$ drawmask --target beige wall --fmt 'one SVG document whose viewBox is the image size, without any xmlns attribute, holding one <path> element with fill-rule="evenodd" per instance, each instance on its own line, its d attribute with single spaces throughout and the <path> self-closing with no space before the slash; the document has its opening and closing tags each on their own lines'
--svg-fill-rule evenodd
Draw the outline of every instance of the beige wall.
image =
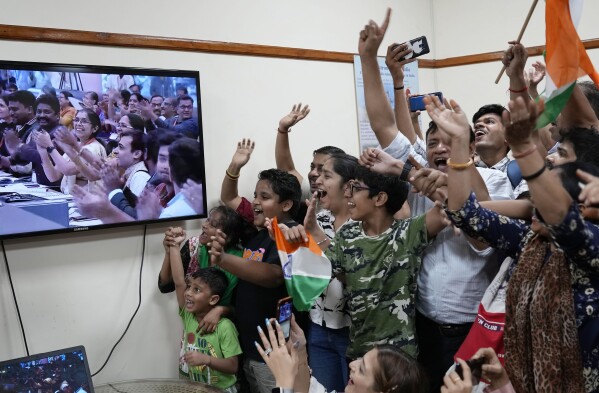
<svg viewBox="0 0 599 393">
<path fill-rule="evenodd" d="M 388 5 L 395 9 L 384 48 L 393 41 L 403 41 L 423 34 L 429 37 L 434 59 L 500 50 L 506 41 L 516 36 L 528 7 L 521 0 L 509 0 L 501 3 L 476 0 L 382 1 L 344 0 L 314 1 L 216 1 L 180 0 L 167 7 L 165 0 L 85 2 L 67 1 L 33 1 L 4 3 L 0 23 L 248 43 L 349 52 L 356 52 L 358 32 L 370 17 L 380 22 Z M 290 134 L 295 162 L 300 171 L 306 174 L 313 149 L 330 143 L 357 155 L 358 143 L 353 64 L 207 54 L 0 41 L 0 58 L 14 60 L 198 70 L 201 74 L 208 205 L 216 205 L 224 172 L 237 140 L 247 136 L 258 141 L 253 159 L 243 171 L 240 185 L 243 195 L 251 195 L 258 170 L 274 166 L 274 141 L 279 118 L 296 102 L 310 103 L 313 112 Z M 87 347 L 92 373 L 98 369 L 121 334 L 136 305 L 143 230 L 142 226 L 5 241 L 7 255 L 31 353 L 82 344 Z M 164 225 L 149 226 L 144 257 L 141 310 L 104 371 L 95 378 L 95 384 L 137 378 L 176 377 L 180 328 L 175 297 L 160 295 L 155 285 L 163 254 L 161 242 Z M 420 71 L 421 93 L 439 90 L 460 101 L 469 114 L 486 102 L 507 102 L 505 79 L 498 87 L 492 83 L 500 67 L 497 63 Z M 5 266 L 0 264 L 0 360 L 25 355 Z M 599 7 L 595 2 L 586 2 L 587 12 L 582 21 L 583 38 L 599 38 L 598 27 L 591 25 Z M 542 1 L 524 40 L 536 46 L 543 43 Z M 199 222 L 189 222 L 187 227 L 197 233 Z M 592 53 L 595 63 L 599 64 L 598 54 Z"/>
</svg>

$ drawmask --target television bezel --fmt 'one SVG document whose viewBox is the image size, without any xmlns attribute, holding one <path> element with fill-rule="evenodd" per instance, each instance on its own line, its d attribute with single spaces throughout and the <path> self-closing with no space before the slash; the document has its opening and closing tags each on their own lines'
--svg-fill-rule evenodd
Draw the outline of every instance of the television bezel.
<svg viewBox="0 0 599 393">
<path fill-rule="evenodd" d="M 17 358 L 0 361 L 0 368 L 4 367 L 8 365 L 18 365 L 21 363 L 29 361 L 40 360 L 44 358 L 56 356 L 58 355 L 75 353 L 79 352 L 83 354 L 83 359 L 82 361 L 84 370 L 87 377 L 89 387 L 90 391 L 86 393 L 94 393 L 94 387 L 89 365 L 87 354 L 84 346 L 80 345 L 77 346 L 45 352 Z"/>
<path fill-rule="evenodd" d="M 103 74 L 121 74 L 147 76 L 162 76 L 192 78 L 196 81 L 196 98 L 195 106 L 197 110 L 197 114 L 199 133 L 198 139 L 203 160 L 202 167 L 203 191 L 203 213 L 194 215 L 171 217 L 160 219 L 142 220 L 74 227 L 4 234 L 0 234 L 0 240 L 24 238 L 64 233 L 83 232 L 105 229 L 141 225 L 207 218 L 208 214 L 206 192 L 206 167 L 204 147 L 202 105 L 200 75 L 200 71 L 169 69 L 115 66 L 72 64 L 0 60 L 0 69 L 36 71 L 69 72 Z M 104 92 L 98 92 L 100 96 Z"/>
</svg>

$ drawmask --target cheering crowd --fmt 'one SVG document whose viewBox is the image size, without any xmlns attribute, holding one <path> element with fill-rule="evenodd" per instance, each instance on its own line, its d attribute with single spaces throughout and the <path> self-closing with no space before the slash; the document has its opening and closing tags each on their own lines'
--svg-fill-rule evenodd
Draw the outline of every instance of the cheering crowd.
<svg viewBox="0 0 599 393">
<path fill-rule="evenodd" d="M 485 391 L 504 392 L 599 392 L 599 239 L 599 118 L 599 89 L 591 82 L 577 82 L 563 110 L 548 126 L 537 127 L 539 118 L 547 113 L 536 88 L 545 76 L 544 64 L 537 62 L 526 72 L 527 51 L 520 43 L 512 42 L 504 55 L 511 97 L 507 107 L 487 102 L 469 119 L 457 101 L 428 96 L 424 100 L 431 123 L 421 131 L 415 113 L 410 112 L 403 82 L 408 45 L 392 45 L 387 49 L 386 62 L 394 81 L 395 107 L 388 104 L 376 56 L 390 21 L 390 11 L 380 26 L 371 20 L 360 32 L 358 48 L 363 74 L 366 111 L 380 148 L 368 148 L 356 158 L 333 146 L 315 146 L 308 174 L 295 167 L 290 147 L 290 130 L 310 113 L 309 107 L 298 103 L 279 122 L 276 134 L 275 168 L 259 171 L 252 201 L 239 194 L 238 181 L 256 146 L 249 138 L 240 141 L 222 179 L 220 205 L 211 209 L 199 235 L 190 237 L 181 227 L 167 228 L 163 243 L 165 255 L 157 281 L 161 293 L 175 292 L 183 327 L 179 366 L 180 378 L 207 383 L 232 393 L 248 390 L 253 393 L 345 391 L 350 393 L 457 392 Z M 183 163 L 199 159 L 197 142 L 169 124 L 160 132 L 148 131 L 148 124 L 162 124 L 151 104 L 136 96 L 118 120 L 116 145 L 111 152 L 95 136 L 102 124 L 94 107 L 78 110 L 72 120 L 74 134 L 59 120 L 62 107 L 46 94 L 21 105 L 16 91 L 5 101 L 11 121 L 22 127 L 4 132 L 2 167 L 16 171 L 30 164 L 39 182 L 73 194 L 81 211 L 108 222 L 169 215 L 169 208 L 201 209 L 202 185 Z M 284 273 L 272 234 L 275 218 L 288 243 L 306 243 L 308 234 L 329 259 L 333 273 L 329 284 L 308 312 L 294 312 L 287 340 L 276 317 L 277 304 L 287 296 Z M 190 105 L 187 96 L 179 96 L 177 107 L 182 122 Z M 148 196 L 152 208 L 140 208 L 127 197 L 126 187 L 141 203 Z M 123 189 L 122 176 L 110 164 L 112 154 L 128 182 Z M 21 108 L 36 108 L 37 117 L 23 117 Z M 31 121 L 41 128 L 21 134 Z M 36 159 L 13 152 L 16 145 Z M 82 188 L 77 179 L 97 184 Z M 163 194 L 173 198 L 164 205 Z"/>
</svg>

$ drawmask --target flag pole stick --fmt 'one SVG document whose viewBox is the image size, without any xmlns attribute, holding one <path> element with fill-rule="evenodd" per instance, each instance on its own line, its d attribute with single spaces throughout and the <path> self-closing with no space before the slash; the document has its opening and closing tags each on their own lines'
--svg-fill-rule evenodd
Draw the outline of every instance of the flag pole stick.
<svg viewBox="0 0 599 393">
<path fill-rule="evenodd" d="M 515 43 L 520 43 L 521 40 L 523 36 L 525 30 L 532 16 L 534 10 L 538 2 L 538 0 L 534 0 L 529 11 L 525 21 L 521 29 L 517 39 Z M 495 81 L 495 84 L 498 84 L 499 81 L 502 77 L 506 69 L 507 68 L 504 64 L 500 72 Z"/>
</svg>

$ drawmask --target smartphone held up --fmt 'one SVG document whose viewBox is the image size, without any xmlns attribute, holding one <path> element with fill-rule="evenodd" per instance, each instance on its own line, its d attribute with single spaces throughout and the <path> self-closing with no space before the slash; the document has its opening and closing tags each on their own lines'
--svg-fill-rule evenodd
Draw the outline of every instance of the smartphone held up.
<svg viewBox="0 0 599 393">
<path fill-rule="evenodd" d="M 292 312 L 292 297 L 286 297 L 278 301 L 277 308 L 277 312 L 276 317 L 278 322 L 282 329 L 285 338 L 288 339 L 290 332 Z"/>
<path fill-rule="evenodd" d="M 412 51 L 406 55 L 398 59 L 398 61 L 402 61 L 411 59 L 419 57 L 426 54 L 430 53 L 430 50 L 426 36 L 420 36 L 422 37 L 415 38 L 402 44 L 398 44 L 392 47 L 393 50 L 398 46 L 403 45 L 407 45 L 407 49 L 411 49 Z"/>
<path fill-rule="evenodd" d="M 441 102 L 443 102 L 443 94 L 440 92 L 434 92 L 429 94 L 421 95 L 415 95 L 410 97 L 409 99 L 409 103 L 410 111 L 413 112 L 420 111 L 424 111 L 425 109 L 425 104 L 423 100 L 426 95 L 434 95 L 438 97 Z"/>
</svg>

